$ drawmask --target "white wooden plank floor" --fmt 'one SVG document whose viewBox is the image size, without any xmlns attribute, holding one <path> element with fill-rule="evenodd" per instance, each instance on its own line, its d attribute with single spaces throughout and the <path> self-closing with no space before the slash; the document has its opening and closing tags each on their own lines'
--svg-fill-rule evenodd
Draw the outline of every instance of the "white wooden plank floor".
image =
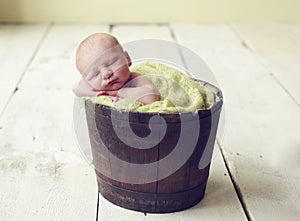
<svg viewBox="0 0 300 221">
<path fill-rule="evenodd" d="M 98 220 L 104 221 L 117 220 L 283 220 L 300 220 L 300 86 L 300 25 L 265 24 L 261 25 L 197 25 L 193 24 L 127 25 L 26 24 L 0 24 L 0 201 L 0 221 L 21 220 Z M 155 38 L 174 41 L 191 49 L 204 59 L 216 76 L 225 97 L 226 114 L 225 119 L 225 134 L 219 145 L 220 149 L 213 161 L 205 197 L 198 205 L 186 211 L 161 215 L 139 213 L 117 207 L 98 195 L 95 175 L 93 170 L 83 158 L 77 146 L 72 123 L 73 94 L 70 87 L 79 77 L 74 64 L 74 53 L 80 41 L 93 32 L 110 32 L 124 42 L 147 38 Z M 187 66 L 191 65 L 189 61 L 185 60 Z M 181 54 L 173 54 L 179 58 Z"/>
</svg>

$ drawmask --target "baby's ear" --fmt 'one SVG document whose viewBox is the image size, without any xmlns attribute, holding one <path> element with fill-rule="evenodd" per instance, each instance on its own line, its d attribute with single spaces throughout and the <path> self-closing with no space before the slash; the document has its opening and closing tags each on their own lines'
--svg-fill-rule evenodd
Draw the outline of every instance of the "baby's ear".
<svg viewBox="0 0 300 221">
<path fill-rule="evenodd" d="M 130 57 L 127 51 L 124 51 L 125 56 L 128 62 L 128 66 L 131 66 L 132 62 Z"/>
</svg>

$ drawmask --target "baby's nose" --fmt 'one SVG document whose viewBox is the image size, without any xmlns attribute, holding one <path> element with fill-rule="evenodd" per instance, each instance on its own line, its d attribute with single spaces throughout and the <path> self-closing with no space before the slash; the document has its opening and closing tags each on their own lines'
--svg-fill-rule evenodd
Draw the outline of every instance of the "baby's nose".
<svg viewBox="0 0 300 221">
<path fill-rule="evenodd" d="M 108 69 L 104 70 L 103 76 L 104 80 L 106 80 L 110 78 L 113 74 L 114 73 L 110 70 L 106 70 Z"/>
</svg>

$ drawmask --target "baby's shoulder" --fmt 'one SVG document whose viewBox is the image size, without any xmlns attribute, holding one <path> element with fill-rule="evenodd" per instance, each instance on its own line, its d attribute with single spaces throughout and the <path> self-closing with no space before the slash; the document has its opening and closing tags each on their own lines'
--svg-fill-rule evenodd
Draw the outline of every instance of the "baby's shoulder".
<svg viewBox="0 0 300 221">
<path fill-rule="evenodd" d="M 136 86 L 140 86 L 148 84 L 152 84 L 152 81 L 147 76 L 139 74 L 136 74 L 134 80 L 135 87 Z"/>
<path fill-rule="evenodd" d="M 141 75 L 142 77 L 142 75 L 136 72 L 131 72 L 130 80 L 131 78 L 132 80 L 140 77 Z"/>
</svg>

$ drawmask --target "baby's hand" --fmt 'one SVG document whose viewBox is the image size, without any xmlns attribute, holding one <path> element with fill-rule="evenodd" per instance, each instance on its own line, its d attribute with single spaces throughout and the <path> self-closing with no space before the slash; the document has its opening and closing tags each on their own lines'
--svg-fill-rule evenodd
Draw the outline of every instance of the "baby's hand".
<svg viewBox="0 0 300 221">
<path fill-rule="evenodd" d="M 110 96 L 117 96 L 118 94 L 118 90 L 113 90 L 111 91 L 99 91 L 97 94 L 97 96 L 107 95 Z"/>
<path fill-rule="evenodd" d="M 85 96 L 96 96 L 98 92 L 99 91 L 94 90 L 82 77 L 81 80 L 72 87 L 72 89 L 76 96 L 80 97 Z"/>
<path fill-rule="evenodd" d="M 115 102 L 119 100 L 118 94 L 118 90 L 114 90 L 112 91 L 102 91 L 98 92 L 97 96 L 101 96 L 104 95 L 108 96 L 113 100 L 111 101 Z"/>
</svg>

